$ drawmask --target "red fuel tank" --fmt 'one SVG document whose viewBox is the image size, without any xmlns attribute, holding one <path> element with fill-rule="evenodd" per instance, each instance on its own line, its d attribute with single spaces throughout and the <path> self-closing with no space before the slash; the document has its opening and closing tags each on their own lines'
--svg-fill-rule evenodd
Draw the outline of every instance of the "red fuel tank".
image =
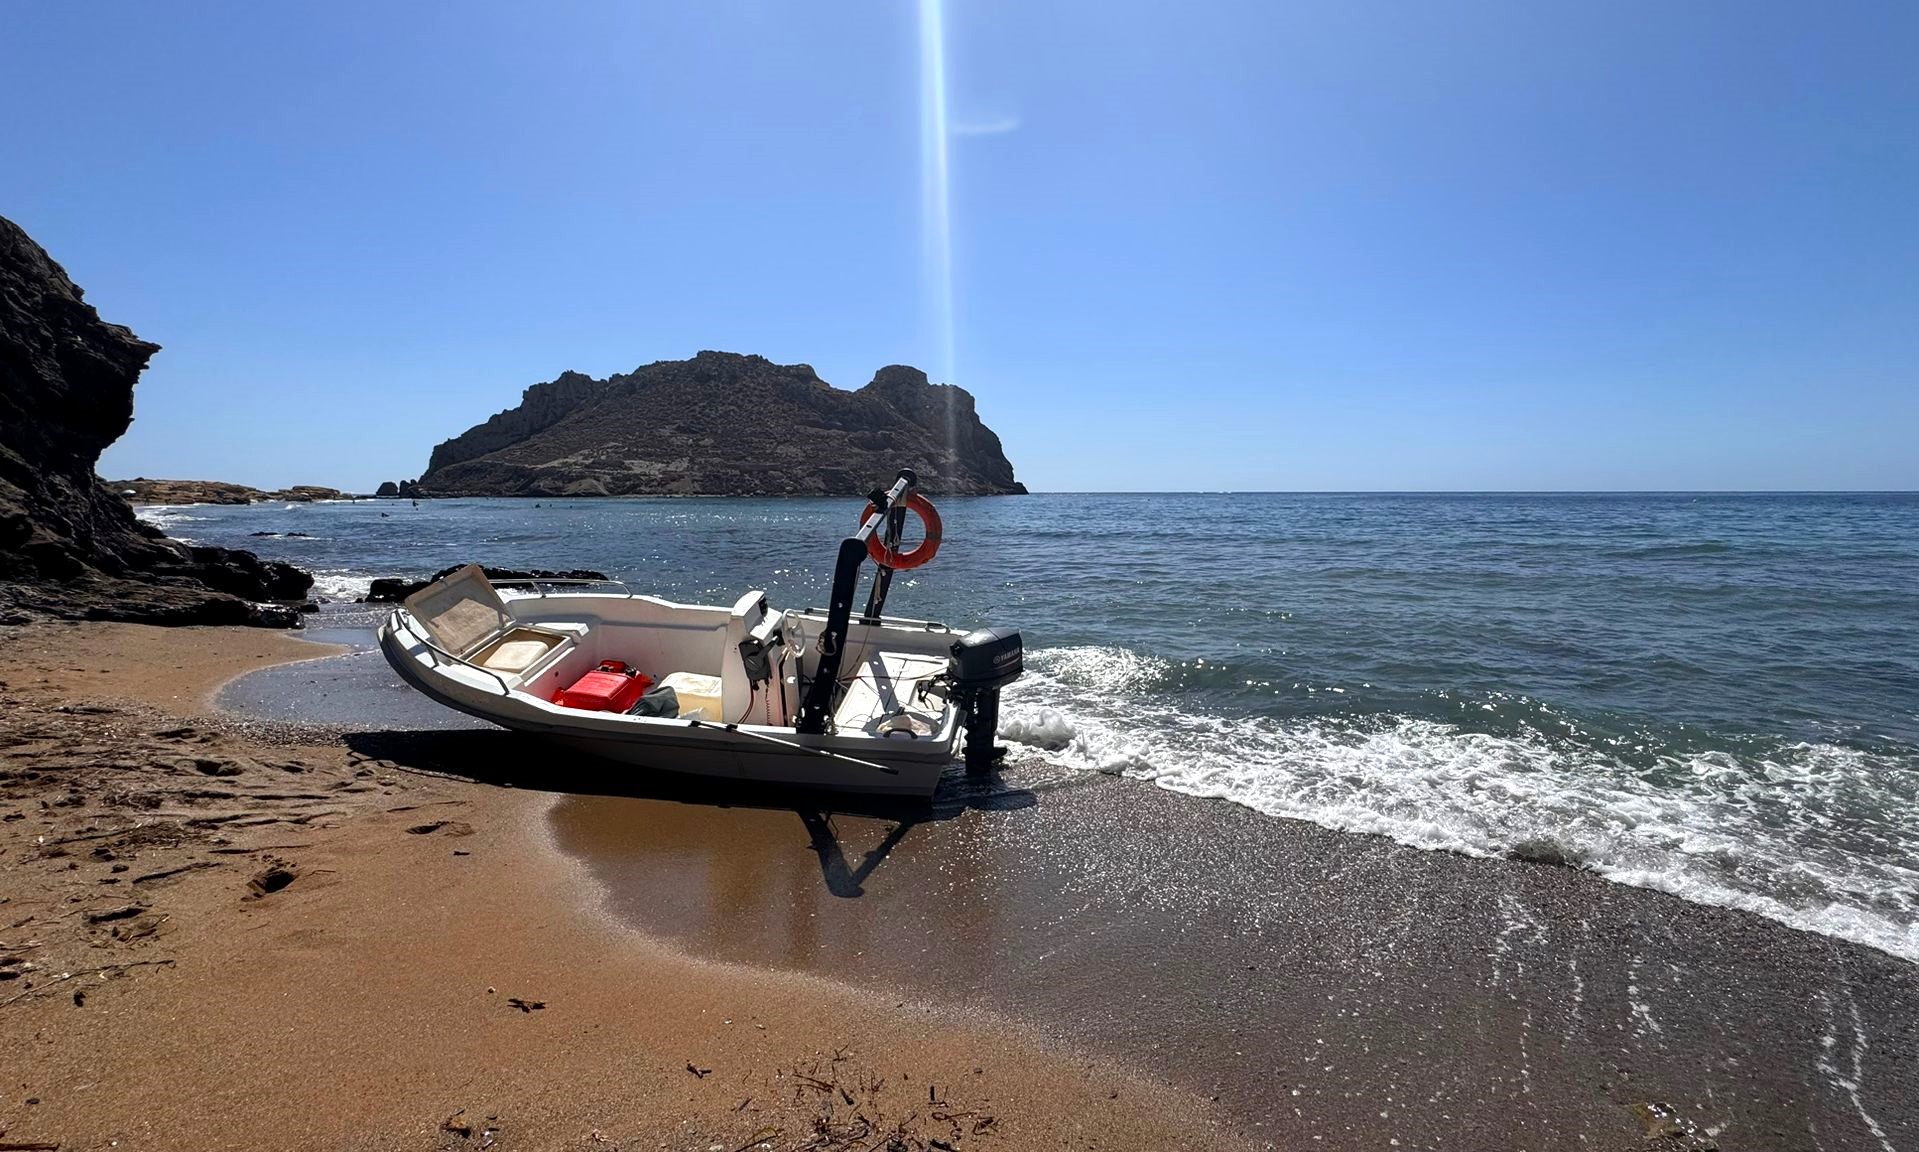
<svg viewBox="0 0 1919 1152">
<path fill-rule="evenodd" d="M 555 702 L 563 706 L 585 710 L 624 712 L 634 704 L 653 683 L 650 677 L 628 669 L 620 661 L 604 661 L 596 670 L 587 673 L 561 692 Z"/>
</svg>

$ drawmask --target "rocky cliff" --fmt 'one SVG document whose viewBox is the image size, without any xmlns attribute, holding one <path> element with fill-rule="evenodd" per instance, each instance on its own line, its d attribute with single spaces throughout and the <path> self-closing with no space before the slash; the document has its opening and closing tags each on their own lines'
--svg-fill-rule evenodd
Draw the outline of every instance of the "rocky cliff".
<svg viewBox="0 0 1919 1152">
<path fill-rule="evenodd" d="M 249 552 L 187 546 L 136 520 L 126 501 L 102 485 L 93 472 L 100 452 L 124 432 L 132 419 L 134 383 L 158 346 L 135 337 L 126 327 L 103 322 L 60 266 L 16 224 L 0 217 L 0 621 L 39 611 L 61 616 L 171 623 L 292 623 L 298 618 L 288 609 L 261 609 L 257 601 L 302 599 L 312 579 L 289 565 L 262 561 Z"/>
<path fill-rule="evenodd" d="M 707 351 L 687 361 L 661 361 L 600 381 L 572 371 L 526 390 L 521 404 L 434 448 L 426 473 L 399 491 L 420 496 L 517 496 L 683 494 L 739 495 L 858 494 L 889 482 L 900 467 L 914 467 L 930 494 L 1024 494 L 997 436 L 979 420 L 972 395 L 957 386 L 932 384 L 917 368 L 888 366 L 857 392 L 833 388 L 805 365 L 777 365 L 762 357 Z"/>
</svg>

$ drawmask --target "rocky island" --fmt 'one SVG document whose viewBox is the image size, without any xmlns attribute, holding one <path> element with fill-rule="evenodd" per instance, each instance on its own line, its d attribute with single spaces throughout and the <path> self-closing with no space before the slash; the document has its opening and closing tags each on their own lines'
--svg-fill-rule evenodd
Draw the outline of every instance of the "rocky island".
<svg viewBox="0 0 1919 1152">
<path fill-rule="evenodd" d="M 124 433 L 133 418 L 133 386 L 158 345 L 138 339 L 127 327 L 103 322 L 62 268 L 16 224 L 0 217 L 0 621 L 14 621 L 42 613 L 63 617 L 171 623 L 297 624 L 297 613 L 283 605 L 262 603 L 303 599 L 313 580 L 292 565 L 261 560 L 250 552 L 180 544 L 136 519 L 127 501 L 96 478 L 94 467 L 102 450 Z"/>
<path fill-rule="evenodd" d="M 394 493 L 419 496 L 813 495 L 863 493 L 904 465 L 916 468 L 928 493 L 957 495 L 1024 494 L 997 436 L 979 419 L 973 396 L 957 386 L 930 383 L 924 372 L 907 366 L 883 367 L 865 387 L 852 391 L 831 387 L 807 365 L 780 365 L 758 356 L 704 350 L 690 360 L 657 362 L 600 380 L 573 371 L 526 389 L 520 404 L 435 447 L 425 473 L 416 481 L 393 485 Z"/>
</svg>

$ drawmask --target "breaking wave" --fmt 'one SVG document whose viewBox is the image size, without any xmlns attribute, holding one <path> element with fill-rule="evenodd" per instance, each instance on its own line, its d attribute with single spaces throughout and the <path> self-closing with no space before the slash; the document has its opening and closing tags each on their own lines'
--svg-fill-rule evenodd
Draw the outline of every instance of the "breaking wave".
<svg viewBox="0 0 1919 1152">
<path fill-rule="evenodd" d="M 369 575 L 348 570 L 316 570 L 311 572 L 314 579 L 313 594 L 317 597 L 336 602 L 354 602 L 362 599 L 368 594 L 373 578 Z"/>
<path fill-rule="evenodd" d="M 1008 689 L 999 734 L 1056 767 L 1144 778 L 1172 791 L 1232 801 L 1269 815 L 1301 819 L 1341 831 L 1376 834 L 1420 848 L 1575 865 L 1621 883 L 1665 891 L 1691 901 L 1740 909 L 1919 962 L 1919 792 L 1911 765 L 1900 758 L 1827 743 L 1782 744 L 1760 755 L 1716 751 L 1658 756 L 1637 764 L 1573 740 L 1470 731 L 1452 722 L 1399 714 L 1281 717 L 1211 714 L 1185 706 L 1164 688 L 1168 665 L 1122 647 L 1042 649 L 1029 654 L 1027 677 Z"/>
<path fill-rule="evenodd" d="M 200 542 L 184 534 L 182 525 L 211 520 L 209 516 L 198 514 L 205 505 L 135 505 L 134 510 L 136 518 L 159 529 L 168 536 L 183 543 L 196 544 Z"/>
</svg>

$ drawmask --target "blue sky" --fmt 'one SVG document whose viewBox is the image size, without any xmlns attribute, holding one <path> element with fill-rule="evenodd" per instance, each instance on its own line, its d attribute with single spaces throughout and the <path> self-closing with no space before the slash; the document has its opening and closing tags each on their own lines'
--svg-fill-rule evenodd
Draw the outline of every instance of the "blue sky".
<svg viewBox="0 0 1919 1152">
<path fill-rule="evenodd" d="M 135 429 L 102 460 L 103 473 L 353 486 L 418 475 L 430 448 L 569 367 L 600 375 L 709 348 L 757 352 L 856 388 L 884 363 L 911 362 L 972 389 L 1024 479 L 1037 489 L 1916 488 L 1919 480 L 1919 7 L 1909 3 L 1190 3 L 944 0 L 954 307 L 950 367 L 923 232 L 920 18 L 912 0 L 280 5 L 10 4 L 0 88 L 0 206 L 62 261 L 106 316 L 165 346 L 139 386 Z"/>
</svg>

